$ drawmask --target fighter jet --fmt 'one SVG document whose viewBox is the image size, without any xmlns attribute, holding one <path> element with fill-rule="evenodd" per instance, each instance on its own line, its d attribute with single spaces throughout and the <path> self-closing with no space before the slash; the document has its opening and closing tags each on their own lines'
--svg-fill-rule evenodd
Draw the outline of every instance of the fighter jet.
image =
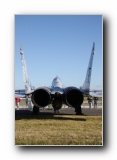
<svg viewBox="0 0 117 160">
<path fill-rule="evenodd" d="M 50 104 L 51 104 L 53 108 L 55 113 L 57 113 L 62 107 L 62 105 L 67 105 L 68 107 L 72 107 L 75 109 L 76 115 L 82 115 L 81 104 L 82 104 L 84 99 L 84 95 L 89 95 L 90 93 L 90 87 L 92 68 L 93 60 L 95 47 L 95 43 L 93 43 L 93 47 L 92 48 L 88 66 L 86 75 L 85 80 L 82 87 L 78 88 L 73 86 L 65 87 L 63 85 L 61 80 L 58 76 L 54 78 L 52 82 L 51 87 L 41 87 L 32 90 L 28 77 L 25 60 L 24 58 L 24 54 L 21 45 L 20 47 L 20 51 L 22 64 L 23 70 L 24 79 L 25 87 L 25 95 L 31 95 L 31 99 L 33 104 L 33 113 L 36 114 L 38 113 L 40 108 L 48 106 Z"/>
</svg>

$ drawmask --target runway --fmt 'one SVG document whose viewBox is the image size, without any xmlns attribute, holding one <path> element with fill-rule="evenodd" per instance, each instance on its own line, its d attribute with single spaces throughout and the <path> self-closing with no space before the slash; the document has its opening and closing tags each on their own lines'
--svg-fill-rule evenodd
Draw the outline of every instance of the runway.
<svg viewBox="0 0 117 160">
<path fill-rule="evenodd" d="M 53 110 L 44 109 L 44 111 L 42 108 L 38 114 L 39 115 L 75 115 L 75 113 L 74 108 L 63 108 L 65 109 L 61 109 L 59 113 L 55 114 Z M 82 113 L 83 111 L 84 116 L 102 116 L 102 108 L 95 108 L 97 109 L 91 108 L 93 109 L 86 108 L 82 108 Z M 20 110 L 15 110 L 15 116 L 16 120 L 18 115 L 18 117 L 21 116 L 25 116 L 23 117 L 28 116 L 32 116 L 33 114 L 33 112 L 31 110 L 27 109 L 18 109 Z"/>
</svg>

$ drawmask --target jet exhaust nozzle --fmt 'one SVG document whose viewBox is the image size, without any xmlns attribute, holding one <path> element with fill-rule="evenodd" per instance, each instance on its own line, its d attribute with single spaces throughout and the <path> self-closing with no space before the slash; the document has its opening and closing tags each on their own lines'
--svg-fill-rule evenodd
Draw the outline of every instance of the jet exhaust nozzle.
<svg viewBox="0 0 117 160">
<path fill-rule="evenodd" d="M 72 89 L 68 89 L 65 94 L 65 102 L 67 105 L 75 108 L 83 103 L 83 98 L 84 100 L 83 95 L 81 92 L 82 91 L 77 90 L 79 89 L 73 88 Z"/>
<path fill-rule="evenodd" d="M 49 89 L 41 88 L 36 90 L 35 90 L 32 95 L 32 101 L 34 105 L 40 107 L 44 107 L 48 105 L 49 104 L 51 100 L 51 96 L 49 91 L 47 90 Z"/>
</svg>

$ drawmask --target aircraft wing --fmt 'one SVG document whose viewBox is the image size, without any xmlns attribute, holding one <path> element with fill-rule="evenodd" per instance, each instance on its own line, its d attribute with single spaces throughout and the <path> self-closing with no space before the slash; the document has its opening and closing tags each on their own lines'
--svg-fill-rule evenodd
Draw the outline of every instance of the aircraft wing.
<svg viewBox="0 0 117 160">
<path fill-rule="evenodd" d="M 25 90 L 23 89 L 19 89 L 21 90 L 15 90 L 15 97 L 17 97 L 21 98 L 25 97 Z"/>
<path fill-rule="evenodd" d="M 15 94 L 15 99 L 16 97 L 19 98 L 25 98 L 25 95 Z"/>
<path fill-rule="evenodd" d="M 31 91 L 26 93 L 25 90 L 26 89 L 22 89 L 18 90 L 15 90 L 15 97 L 23 98 L 27 96 L 25 95 L 31 95 L 34 91 L 35 90 L 31 90 Z"/>
<path fill-rule="evenodd" d="M 102 97 L 102 91 L 100 90 L 93 90 L 95 91 L 90 91 L 89 94 L 90 95 L 93 97 Z"/>
</svg>

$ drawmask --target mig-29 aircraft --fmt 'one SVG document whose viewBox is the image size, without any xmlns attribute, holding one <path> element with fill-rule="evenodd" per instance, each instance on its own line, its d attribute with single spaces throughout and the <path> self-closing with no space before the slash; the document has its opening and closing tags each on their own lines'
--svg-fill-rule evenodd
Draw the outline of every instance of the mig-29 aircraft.
<svg viewBox="0 0 117 160">
<path fill-rule="evenodd" d="M 20 51 L 22 64 L 23 70 L 24 79 L 25 87 L 24 93 L 22 89 L 21 92 L 24 96 L 29 95 L 31 95 L 31 99 L 33 104 L 33 113 L 36 114 L 39 112 L 39 108 L 45 107 L 51 104 L 53 108 L 55 113 L 57 113 L 62 106 L 64 104 L 70 107 L 76 108 L 75 109 L 76 115 L 82 115 L 81 104 L 83 103 L 84 95 L 89 95 L 90 93 L 90 88 L 91 76 L 93 60 L 94 55 L 95 43 L 93 43 L 93 47 L 92 48 L 88 66 L 85 80 L 82 87 L 78 88 L 73 86 L 65 87 L 64 88 L 61 80 L 58 76 L 53 79 L 51 87 L 40 87 L 36 89 L 32 88 L 29 81 L 27 72 L 26 65 L 24 57 L 24 55 L 21 45 L 20 47 Z M 20 90 L 15 90 L 15 95 L 20 94 L 20 92 Z"/>
</svg>

